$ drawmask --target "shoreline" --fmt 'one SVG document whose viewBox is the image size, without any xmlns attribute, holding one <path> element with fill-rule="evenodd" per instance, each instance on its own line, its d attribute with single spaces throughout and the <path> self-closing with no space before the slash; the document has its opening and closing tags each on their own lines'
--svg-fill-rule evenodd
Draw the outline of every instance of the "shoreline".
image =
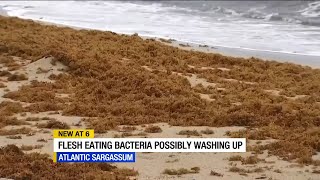
<svg viewBox="0 0 320 180">
<path fill-rule="evenodd" d="M 172 38 L 168 37 L 162 37 L 143 35 L 138 35 L 144 39 L 154 39 L 160 42 L 170 46 L 177 47 L 181 49 L 190 50 L 208 53 L 216 53 L 225 56 L 244 58 L 252 58 L 250 57 L 258 58 L 262 60 L 273 61 L 284 63 L 292 63 L 304 66 L 308 66 L 312 68 L 319 69 L 320 67 L 320 56 L 313 55 L 299 54 L 292 53 L 286 52 L 280 52 L 265 50 L 260 50 L 243 48 L 229 47 L 222 46 L 216 45 L 211 45 L 201 44 L 176 40 L 175 40 L 170 43 L 164 42 L 159 39 L 163 39 L 167 40 Z M 76 26 L 72 26 L 40 20 L 37 20 L 26 18 L 17 17 L 18 18 L 30 20 L 41 23 L 41 24 L 58 26 L 59 27 L 69 27 L 78 30 L 84 29 L 85 30 L 90 30 L 107 31 L 116 33 L 122 35 L 123 33 L 116 32 L 109 30 L 101 30 L 89 28 L 85 28 Z M 0 9 L 0 16 L 16 17 L 15 16 L 9 16 L 4 10 Z M 123 34 L 126 35 L 133 35 L 131 34 Z"/>
<path fill-rule="evenodd" d="M 145 40 L 148 39 L 153 39 L 164 44 L 186 50 L 193 51 L 197 51 L 207 53 L 214 53 L 237 58 L 252 58 L 250 57 L 258 58 L 265 61 L 276 61 L 282 63 L 293 63 L 298 65 L 307 66 L 316 69 L 320 69 L 320 56 L 298 54 L 282 52 L 255 50 L 240 48 L 227 47 L 221 46 L 201 44 L 176 40 L 169 37 L 164 38 L 162 37 L 142 35 L 137 34 Z M 69 27 L 78 30 L 97 30 L 97 29 L 86 28 L 74 26 L 70 26 L 62 24 L 49 22 L 38 20 L 28 19 L 47 25 L 54 25 L 60 27 Z M 106 30 L 98 30 L 104 32 L 113 32 L 120 35 L 134 35 L 132 34 L 125 34 L 117 32 Z M 161 39 L 168 40 L 174 40 L 169 43 L 161 41 Z"/>
<path fill-rule="evenodd" d="M 299 65 L 305 66 L 309 66 L 312 68 L 316 68 L 316 69 L 320 68 L 320 60 L 319 62 L 320 56 L 308 55 L 280 52 L 264 51 L 239 48 L 226 47 L 222 46 L 216 46 L 204 45 L 193 43 L 178 41 L 172 41 L 171 43 L 167 43 L 163 42 L 160 39 L 162 38 L 154 37 L 147 37 L 150 38 L 155 39 L 159 41 L 168 45 L 176 47 L 187 50 L 191 50 L 196 51 L 208 53 L 215 53 L 220 54 L 224 56 L 228 56 L 237 58 L 252 58 L 250 57 L 258 58 L 265 61 L 275 61 L 283 63 L 293 63 Z M 181 44 L 187 45 L 185 46 L 181 46 Z"/>
<path fill-rule="evenodd" d="M 282 52 L 276 52 L 265 50 L 267 51 L 257 50 L 253 50 L 241 48 L 237 48 L 220 46 L 212 45 L 200 44 L 189 42 L 182 41 L 173 39 L 169 37 L 165 37 L 167 38 L 153 36 L 141 35 L 138 34 L 141 38 L 146 39 L 153 39 L 164 44 L 186 50 L 197 51 L 207 53 L 214 53 L 237 58 L 252 58 L 250 57 L 258 58 L 265 61 L 275 61 L 283 63 L 293 63 L 298 65 L 307 66 L 316 69 L 320 69 L 320 56 L 310 55 L 297 54 Z M 78 30 L 84 29 L 85 30 L 97 30 L 97 29 L 86 28 L 74 26 L 70 26 L 62 24 L 49 22 L 38 20 L 28 19 L 47 25 L 54 25 L 60 27 L 69 27 Z M 107 30 L 98 30 L 104 32 L 113 32 L 120 35 L 134 35 L 132 34 L 125 34 Z M 171 43 L 161 41 L 161 39 L 167 40 L 172 39 Z"/>
</svg>

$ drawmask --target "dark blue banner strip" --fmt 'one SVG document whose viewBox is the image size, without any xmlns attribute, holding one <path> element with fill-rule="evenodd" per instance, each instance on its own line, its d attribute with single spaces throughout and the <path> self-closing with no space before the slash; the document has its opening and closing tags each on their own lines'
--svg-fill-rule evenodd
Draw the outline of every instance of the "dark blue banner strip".
<svg viewBox="0 0 320 180">
<path fill-rule="evenodd" d="M 118 163 L 122 162 L 129 163 L 135 162 L 135 152 L 57 152 L 56 159 L 57 162 L 106 162 L 114 162 Z"/>
</svg>

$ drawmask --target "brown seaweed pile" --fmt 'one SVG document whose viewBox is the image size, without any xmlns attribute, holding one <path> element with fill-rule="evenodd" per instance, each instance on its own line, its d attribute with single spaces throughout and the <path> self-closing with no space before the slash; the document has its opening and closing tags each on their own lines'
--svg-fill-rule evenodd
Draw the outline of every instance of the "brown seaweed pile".
<svg viewBox="0 0 320 180">
<path fill-rule="evenodd" d="M 313 163 L 311 156 L 320 150 L 320 136 L 319 132 L 320 118 L 320 70 L 289 63 L 281 63 L 273 61 L 264 61 L 254 58 L 247 59 L 228 57 L 217 54 L 188 51 L 165 45 L 154 40 L 144 40 L 135 34 L 131 36 L 92 30 L 75 30 L 70 28 L 41 25 L 32 21 L 6 17 L 0 17 L 0 56 L 18 56 L 34 61 L 46 56 L 51 56 L 69 67 L 69 72 L 54 77 L 55 83 L 44 83 L 34 82 L 16 92 L 9 93 L 4 97 L 31 103 L 25 110 L 34 112 L 62 110 L 64 115 L 74 115 L 87 117 L 91 127 L 101 132 L 120 125 L 133 125 L 162 122 L 166 122 L 172 125 L 223 126 L 246 126 L 249 130 L 242 132 L 237 132 L 235 136 L 244 136 L 254 139 L 263 139 L 272 138 L 280 141 L 261 148 L 289 160 L 299 158 L 302 163 Z M 194 87 L 190 87 L 190 82 L 185 78 L 194 75 L 213 83 L 217 86 L 204 86 L 200 84 Z M 62 99 L 55 96 L 57 92 L 70 94 L 69 99 Z M 200 94 L 208 94 L 214 100 L 210 101 L 201 98 Z"/>
<path fill-rule="evenodd" d="M 109 164 L 101 163 L 95 163 L 89 164 L 81 163 L 67 164 L 55 163 L 45 155 L 43 155 L 36 153 L 27 154 L 23 153 L 21 149 L 14 145 L 9 145 L 0 149 L 0 177 L 18 180 L 39 180 L 43 179 L 54 180 L 60 180 L 67 179 L 71 180 L 84 179 L 92 180 L 96 179 L 113 180 L 123 180 L 128 179 L 128 176 L 134 176 L 137 174 L 135 171 L 127 169 L 117 169 L 116 167 Z"/>
</svg>

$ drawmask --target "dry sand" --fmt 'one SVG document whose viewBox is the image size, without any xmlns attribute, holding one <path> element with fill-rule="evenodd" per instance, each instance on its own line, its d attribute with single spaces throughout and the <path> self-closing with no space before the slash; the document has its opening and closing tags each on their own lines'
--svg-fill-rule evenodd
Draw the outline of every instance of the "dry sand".
<svg viewBox="0 0 320 180">
<path fill-rule="evenodd" d="M 212 179 L 289 179 L 294 179 L 298 180 L 303 179 L 319 179 L 319 175 L 311 172 L 315 169 L 320 167 L 306 166 L 301 166 L 295 163 L 281 160 L 277 157 L 268 155 L 266 153 L 258 155 L 258 158 L 264 159 L 264 161 L 249 165 L 244 165 L 240 162 L 229 162 L 228 157 L 235 155 L 240 155 L 244 157 L 252 156 L 251 152 L 245 153 L 137 153 L 137 163 L 126 163 L 116 164 L 120 167 L 128 167 L 139 171 L 139 176 L 136 178 L 141 180 L 150 179 L 197 179 L 201 180 Z M 51 57 L 41 59 L 32 63 L 29 61 L 23 61 L 19 58 L 15 57 L 16 62 L 23 66 L 14 72 L 27 75 L 29 79 L 24 81 L 8 81 L 0 79 L 8 88 L 0 88 L 0 102 L 5 101 L 13 101 L 2 97 L 5 93 L 17 90 L 23 85 L 27 85 L 33 80 L 51 82 L 48 78 L 51 74 L 58 74 L 64 72 L 68 69 L 57 61 L 57 65 L 51 65 Z M 46 153 L 52 156 L 52 145 L 53 139 L 51 130 L 35 127 L 39 123 L 46 122 L 46 120 L 31 122 L 31 125 L 22 125 L 30 128 L 35 132 L 25 135 L 21 135 L 21 139 L 10 139 L 6 136 L 0 136 L 0 146 L 4 146 L 10 144 L 15 144 L 19 146 L 26 145 L 42 145 L 43 147 L 39 149 L 35 149 L 26 152 L 37 152 Z M 185 137 L 177 134 L 180 130 L 196 130 L 199 132 L 208 128 L 214 131 L 214 134 L 207 135 L 202 133 L 201 137 L 226 137 L 226 131 L 237 131 L 246 127 L 225 127 L 221 128 L 203 127 L 186 127 L 170 126 L 164 123 L 154 124 L 162 128 L 162 133 L 149 133 L 145 135 L 143 133 L 145 126 L 136 126 L 137 129 L 131 133 L 137 137 L 158 137 L 162 138 Z M 68 124 L 73 128 L 86 128 L 85 122 L 81 122 L 82 117 L 78 117 L 62 116 L 61 113 L 56 114 L 52 112 L 43 112 L 41 113 L 28 113 L 23 116 L 16 114 L 17 118 L 23 120 L 28 117 L 44 117 L 55 118 L 60 121 Z M 161 173 L 166 169 L 192 168 L 193 167 L 200 167 L 200 172 L 197 174 L 191 174 L 179 176 L 172 176 Z M 215 86 L 214 82 L 209 82 L 205 79 L 199 78 L 195 75 L 187 76 L 181 74 L 177 74 L 188 79 L 192 87 L 198 84 L 205 86 Z M 123 132 L 114 130 L 103 134 L 96 134 L 96 137 L 110 137 L 121 136 Z M 252 171 L 259 169 L 261 172 L 241 173 L 228 171 L 233 166 Z M 249 146 L 259 143 L 267 144 L 273 140 L 266 140 L 264 141 L 248 141 Z M 199 94 L 202 98 L 213 101 L 208 94 Z M 8 126 L 4 129 L 11 129 L 20 128 L 23 126 Z M 211 171 L 221 174 L 221 176 L 210 175 Z M 148 72 L 153 70 L 148 67 L 144 67 Z M 278 95 L 277 91 L 271 90 L 270 93 L 274 93 Z M 57 96 L 69 96 L 65 94 L 57 94 Z M 42 73 L 39 73 L 39 68 L 43 69 Z M 314 157 L 320 160 L 320 155 Z M 5 66 L 0 69 L 5 71 Z M 204 69 L 208 67 L 200 67 Z"/>
</svg>

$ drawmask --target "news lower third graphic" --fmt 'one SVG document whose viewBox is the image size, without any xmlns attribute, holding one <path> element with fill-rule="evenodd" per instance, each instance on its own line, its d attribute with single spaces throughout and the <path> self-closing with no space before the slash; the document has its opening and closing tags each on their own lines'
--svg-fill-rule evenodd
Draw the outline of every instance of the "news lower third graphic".
<svg viewBox="0 0 320 180">
<path fill-rule="evenodd" d="M 136 152 L 208 152 L 246 152 L 246 138 L 94 138 L 94 130 L 82 130 L 53 130 L 54 145 L 53 162 L 59 162 L 63 163 L 68 162 L 100 162 L 131 163 L 136 162 Z"/>
</svg>

